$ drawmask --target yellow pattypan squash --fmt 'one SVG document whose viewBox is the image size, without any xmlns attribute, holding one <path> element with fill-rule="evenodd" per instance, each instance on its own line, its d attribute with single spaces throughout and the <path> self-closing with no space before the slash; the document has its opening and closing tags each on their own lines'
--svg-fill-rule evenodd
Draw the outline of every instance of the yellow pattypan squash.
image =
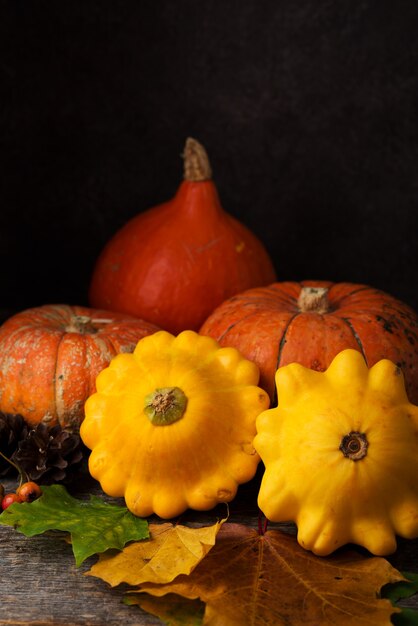
<svg viewBox="0 0 418 626">
<path fill-rule="evenodd" d="M 259 507 L 268 519 L 275 522 L 295 521 L 298 529 L 298 540 L 301 545 L 319 555 L 327 555 L 346 543 L 362 545 L 375 555 L 391 554 L 396 548 L 396 535 L 408 538 L 418 537 L 418 407 L 408 402 L 401 370 L 389 360 L 381 360 L 369 370 L 360 352 L 349 349 L 339 353 L 325 372 L 317 372 L 294 363 L 279 369 L 276 374 L 278 406 L 261 413 L 257 419 L 257 434 L 254 444 L 265 466 L 258 499 Z"/>
<path fill-rule="evenodd" d="M 256 416 L 270 406 L 268 396 L 258 385 L 259 371 L 255 364 L 247 360 L 234 348 L 221 348 L 215 340 L 186 330 L 175 337 L 165 331 L 160 331 L 139 341 L 133 354 L 118 354 L 96 379 L 96 391 L 85 403 L 85 417 L 79 430 L 84 443 L 92 450 L 89 460 L 89 471 L 100 483 L 105 493 L 117 497 L 124 496 L 128 508 L 135 514 L 143 517 L 154 513 L 164 518 L 174 517 L 188 508 L 207 511 L 218 503 L 231 501 L 236 493 L 238 485 L 253 478 L 260 459 L 253 446 Z"/>
</svg>

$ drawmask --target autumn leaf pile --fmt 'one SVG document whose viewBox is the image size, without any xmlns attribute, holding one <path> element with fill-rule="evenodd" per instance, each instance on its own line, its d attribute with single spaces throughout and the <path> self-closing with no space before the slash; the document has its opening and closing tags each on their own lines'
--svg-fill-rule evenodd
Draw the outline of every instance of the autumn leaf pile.
<svg viewBox="0 0 418 626">
<path fill-rule="evenodd" d="M 403 580 L 397 571 L 382 559 L 365 559 L 354 553 L 328 559 L 318 559 L 300 548 L 292 537 L 278 530 L 271 530 L 260 536 L 256 530 L 240 524 L 226 523 L 220 529 L 214 546 L 205 558 L 197 563 L 190 574 L 179 574 L 171 581 L 165 583 L 163 575 L 157 582 L 146 581 L 139 571 L 137 578 L 132 578 L 132 555 L 137 562 L 143 558 L 143 544 L 133 544 L 129 555 L 124 552 L 116 556 L 105 556 L 90 570 L 90 574 L 99 576 L 111 584 L 116 580 L 122 582 L 128 578 L 138 586 L 135 592 L 129 595 L 129 601 L 167 620 L 167 608 L 158 601 L 168 595 L 169 603 L 182 604 L 182 614 L 195 618 L 197 611 L 196 598 L 204 603 L 199 608 L 199 616 L 203 611 L 202 624 L 220 624 L 224 626 L 261 625 L 274 624 L 278 625 L 358 624 L 359 620 L 370 625 L 389 624 L 394 608 L 388 600 L 376 599 L 383 584 Z M 159 568 L 165 573 L 164 554 L 157 554 Z M 171 620 L 172 624 L 181 623 Z"/>
<path fill-rule="evenodd" d="M 87 570 L 86 575 L 100 578 L 111 587 L 124 586 L 125 602 L 157 616 L 165 623 L 174 626 L 219 625 L 223 626 L 312 625 L 353 626 L 359 624 L 372 626 L 389 625 L 394 614 L 398 619 L 397 624 L 417 624 L 417 612 L 398 609 L 393 602 L 418 590 L 418 577 L 408 580 L 381 557 L 366 557 L 357 552 L 345 549 L 327 558 L 320 558 L 301 548 L 293 535 L 278 528 L 255 529 L 223 519 L 206 526 L 165 523 L 149 523 L 131 514 L 126 507 L 110 504 L 97 497 L 82 501 L 72 497 L 62 485 L 45 487 L 42 497 L 30 504 L 14 504 L 0 515 L 0 524 L 12 526 L 29 537 L 50 530 L 68 533 L 77 566 L 93 555 L 99 554 L 99 559 Z"/>
</svg>

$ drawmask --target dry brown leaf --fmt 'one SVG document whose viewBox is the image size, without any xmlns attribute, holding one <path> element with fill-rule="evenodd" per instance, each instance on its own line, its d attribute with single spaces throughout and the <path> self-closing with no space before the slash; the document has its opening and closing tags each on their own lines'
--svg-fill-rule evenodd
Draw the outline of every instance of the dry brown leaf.
<svg viewBox="0 0 418 626">
<path fill-rule="evenodd" d="M 107 552 L 101 555 L 98 562 L 85 574 L 101 578 L 112 586 L 124 583 L 135 586 L 146 582 L 159 583 L 169 583 L 180 574 L 189 574 L 206 555 L 214 545 L 219 530 L 225 520 L 221 520 L 210 526 L 194 528 L 169 523 L 149 525 L 150 540 L 131 543 L 119 552 Z"/>
<path fill-rule="evenodd" d="M 389 601 L 378 597 L 381 586 L 404 579 L 384 558 L 372 557 L 368 558 L 352 552 L 343 552 L 328 558 L 318 557 L 300 548 L 295 538 L 277 530 L 271 530 L 261 536 L 254 530 L 243 525 L 229 523 L 224 525 L 217 537 L 216 545 L 189 576 L 180 575 L 172 583 L 162 585 L 142 584 L 139 590 L 159 597 L 171 592 L 192 599 L 199 598 L 207 604 L 203 624 L 207 626 L 327 626 L 391 626 L 390 616 L 397 611 Z"/>
</svg>

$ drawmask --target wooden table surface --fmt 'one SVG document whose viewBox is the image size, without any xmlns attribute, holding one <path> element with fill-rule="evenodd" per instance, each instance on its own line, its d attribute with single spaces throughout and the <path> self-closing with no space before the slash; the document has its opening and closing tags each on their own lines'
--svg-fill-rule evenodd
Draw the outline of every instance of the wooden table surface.
<svg viewBox="0 0 418 626">
<path fill-rule="evenodd" d="M 161 621 L 135 607 L 123 605 L 123 589 L 110 587 L 100 579 L 83 575 L 97 559 L 93 556 L 76 569 L 71 546 L 62 539 L 48 535 L 44 535 L 28 538 L 10 527 L 0 526 L 0 625 L 17 626 L 49 626 L 54 625 L 77 626 L 118 626 L 122 623 L 126 626 L 161 625 Z M 236 499 L 230 506 L 230 521 L 244 523 L 256 528 L 258 524 L 258 513 L 255 505 L 256 499 L 257 479 L 246 485 L 242 485 Z M 413 541 L 399 540 L 397 552 L 387 558 L 398 570 L 418 572 L 418 539 Z M 89 493 L 102 494 L 95 481 L 87 477 L 69 489 L 74 496 L 84 497 Z M 203 524 L 213 524 L 213 516 L 195 513 L 190 518 Z M 418 609 L 418 595 L 402 603 Z"/>
</svg>

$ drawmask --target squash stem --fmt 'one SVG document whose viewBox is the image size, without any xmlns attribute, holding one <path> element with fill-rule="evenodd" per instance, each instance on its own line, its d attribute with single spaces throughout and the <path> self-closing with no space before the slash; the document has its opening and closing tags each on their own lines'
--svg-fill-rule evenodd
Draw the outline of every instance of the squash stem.
<svg viewBox="0 0 418 626">
<path fill-rule="evenodd" d="M 302 287 L 297 303 L 300 312 L 304 313 L 308 312 L 320 314 L 326 313 L 330 311 L 330 305 L 328 295 L 328 288 L 322 287 Z"/>
<path fill-rule="evenodd" d="M 212 179 L 212 172 L 208 156 L 206 150 L 199 142 L 192 138 L 187 138 L 183 154 L 184 162 L 184 180 L 191 182 L 200 182 Z"/>
<path fill-rule="evenodd" d="M 92 320 L 89 316 L 79 315 L 74 315 L 71 319 L 69 324 L 65 327 L 65 331 L 69 333 L 71 332 L 81 334 L 93 334 L 97 332 L 97 329 L 93 326 Z"/>
<path fill-rule="evenodd" d="M 158 388 L 154 391 L 145 397 L 145 401 L 144 412 L 151 422 L 156 426 L 162 426 L 169 425 L 179 420 L 184 414 L 187 404 L 187 398 L 183 391 L 177 387 L 169 387 L 165 388 Z"/>
</svg>

